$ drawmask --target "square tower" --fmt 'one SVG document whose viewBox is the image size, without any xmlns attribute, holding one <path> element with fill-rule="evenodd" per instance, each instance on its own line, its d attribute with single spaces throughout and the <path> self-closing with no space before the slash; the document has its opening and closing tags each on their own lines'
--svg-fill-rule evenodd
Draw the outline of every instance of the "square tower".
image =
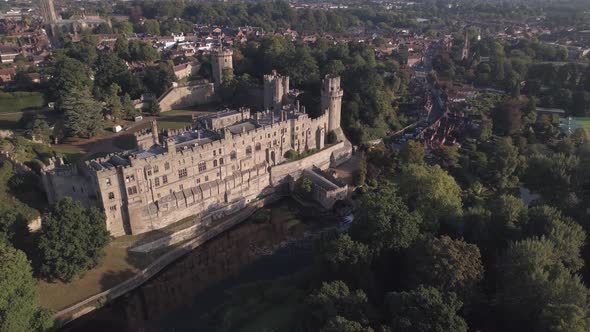
<svg viewBox="0 0 590 332">
<path fill-rule="evenodd" d="M 224 75 L 233 75 L 233 54 L 232 50 L 228 50 L 221 47 L 211 52 L 213 53 L 211 54 L 212 64 L 212 69 L 215 88 L 219 88 L 224 79 Z"/>
<path fill-rule="evenodd" d="M 264 109 L 280 110 L 283 103 L 288 96 L 289 90 L 289 76 L 283 76 L 277 73 L 274 69 L 270 75 L 264 75 Z"/>
</svg>

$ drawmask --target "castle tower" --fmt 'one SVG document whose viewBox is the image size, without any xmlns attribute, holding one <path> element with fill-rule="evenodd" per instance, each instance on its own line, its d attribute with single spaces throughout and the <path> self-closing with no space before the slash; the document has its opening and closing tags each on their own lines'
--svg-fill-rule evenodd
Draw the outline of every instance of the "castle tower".
<svg viewBox="0 0 590 332">
<path fill-rule="evenodd" d="M 282 105 L 284 100 L 287 96 L 289 92 L 289 77 L 280 75 L 274 70 L 268 75 L 264 75 L 264 109 L 272 109 L 276 110 L 280 109 Z"/>
<path fill-rule="evenodd" d="M 223 81 L 224 74 L 233 74 L 233 54 L 232 50 L 227 50 L 222 47 L 213 50 L 211 55 L 212 63 L 212 69 L 214 82 L 217 89 Z"/>
<path fill-rule="evenodd" d="M 328 133 L 334 131 L 338 134 L 340 128 L 342 99 L 343 95 L 343 91 L 340 86 L 340 76 L 335 76 L 327 75 L 322 82 L 321 103 L 322 110 L 329 112 L 328 129 Z"/>
<path fill-rule="evenodd" d="M 151 123 L 151 131 L 153 143 L 158 145 L 160 144 L 159 135 L 157 124 L 157 122 L 156 120 L 152 120 Z"/>
</svg>

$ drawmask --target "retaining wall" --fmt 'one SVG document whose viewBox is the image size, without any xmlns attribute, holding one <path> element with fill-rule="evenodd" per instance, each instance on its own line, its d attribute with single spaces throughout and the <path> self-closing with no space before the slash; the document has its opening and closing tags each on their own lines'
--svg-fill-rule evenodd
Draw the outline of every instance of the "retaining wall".
<svg viewBox="0 0 590 332">
<path fill-rule="evenodd" d="M 200 84 L 190 85 L 173 87 L 166 91 L 158 100 L 160 107 L 162 113 L 174 109 L 183 108 L 211 103 L 214 99 L 214 83 L 202 83 Z"/>
<path fill-rule="evenodd" d="M 167 266 L 186 254 L 215 237 L 245 220 L 253 214 L 259 208 L 279 200 L 282 196 L 276 195 L 272 195 L 253 203 L 245 209 L 224 221 L 212 226 L 208 231 L 185 243 L 160 257 L 146 268 L 140 271 L 129 279 L 107 290 L 60 311 L 56 313 L 54 317 L 57 322 L 62 325 L 78 318 L 101 307 L 107 303 L 129 292 L 143 284 Z"/>
</svg>

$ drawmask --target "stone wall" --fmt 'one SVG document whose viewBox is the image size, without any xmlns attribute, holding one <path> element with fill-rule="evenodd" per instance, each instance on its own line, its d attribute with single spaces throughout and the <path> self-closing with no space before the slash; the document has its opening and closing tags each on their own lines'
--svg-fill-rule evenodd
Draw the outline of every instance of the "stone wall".
<svg viewBox="0 0 590 332">
<path fill-rule="evenodd" d="M 275 166 L 270 169 L 271 179 L 271 185 L 276 186 L 288 183 L 288 176 L 291 176 L 295 180 L 299 179 L 304 169 L 313 168 L 314 166 L 324 170 L 330 167 L 335 158 L 335 154 L 341 157 L 336 158 L 338 160 L 345 157 L 346 153 L 351 154 L 352 150 L 349 142 L 339 142 L 308 157 L 295 161 Z M 351 148 L 347 149 L 347 144 Z"/>
<path fill-rule="evenodd" d="M 181 86 L 171 88 L 161 96 L 158 100 L 162 112 L 170 111 L 170 110 L 175 109 L 207 104 L 214 100 L 214 83 L 202 83 L 201 84 Z"/>
<path fill-rule="evenodd" d="M 193 225 L 165 236 L 153 241 L 139 245 L 130 249 L 130 251 L 140 253 L 149 253 L 155 250 L 167 247 L 196 237 L 202 235 L 207 232 L 212 225 L 204 226 L 202 223 L 204 217 L 198 216 L 193 217 L 199 221 Z M 264 199 L 253 202 L 230 216 L 226 217 L 226 221 L 220 222 L 228 225 L 232 223 L 227 221 L 228 220 L 233 220 L 237 222 L 245 219 L 252 215 L 254 211 L 278 200 L 282 196 L 276 195 L 271 195 Z M 216 220 L 211 220 L 210 224 L 214 224 Z M 207 218 L 211 219 L 211 215 Z"/>
</svg>

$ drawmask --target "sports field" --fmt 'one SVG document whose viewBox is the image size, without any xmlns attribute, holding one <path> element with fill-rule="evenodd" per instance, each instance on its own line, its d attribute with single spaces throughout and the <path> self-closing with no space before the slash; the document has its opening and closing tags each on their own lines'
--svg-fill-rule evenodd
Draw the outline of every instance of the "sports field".
<svg viewBox="0 0 590 332">
<path fill-rule="evenodd" d="M 590 117 L 566 117 L 568 118 L 564 118 L 560 119 L 560 127 L 562 131 L 566 132 L 570 131 L 573 133 L 576 129 L 581 128 L 586 129 L 590 129 Z"/>
</svg>

